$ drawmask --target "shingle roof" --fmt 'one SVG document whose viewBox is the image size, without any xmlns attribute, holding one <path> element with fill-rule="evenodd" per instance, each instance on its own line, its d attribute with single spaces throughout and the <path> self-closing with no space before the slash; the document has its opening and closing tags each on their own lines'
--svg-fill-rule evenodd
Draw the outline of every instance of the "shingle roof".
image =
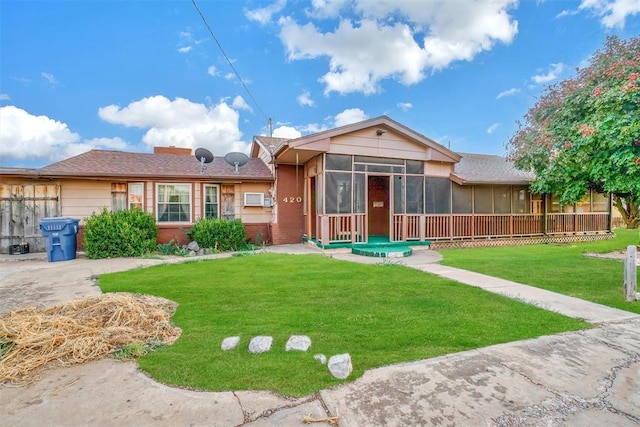
<svg viewBox="0 0 640 427">
<path fill-rule="evenodd" d="M 462 157 L 459 163 L 455 164 L 454 171 L 454 175 L 461 179 L 466 184 L 476 183 L 514 184 L 527 184 L 535 179 L 535 174 L 532 172 L 523 171 L 516 169 L 514 165 L 504 157 L 493 155 L 463 153 L 459 153 Z"/>
<path fill-rule="evenodd" d="M 245 166 L 239 167 L 239 174 L 235 174 L 235 168 L 227 163 L 223 157 L 215 157 L 213 162 L 205 165 L 205 172 L 201 174 L 201 166 L 199 161 L 193 156 L 162 154 L 134 153 L 120 151 L 93 150 L 44 167 L 38 170 L 38 174 L 42 176 L 106 177 L 172 178 L 209 179 L 219 179 L 274 180 L 271 172 L 261 160 L 256 158 L 250 158 Z"/>
</svg>

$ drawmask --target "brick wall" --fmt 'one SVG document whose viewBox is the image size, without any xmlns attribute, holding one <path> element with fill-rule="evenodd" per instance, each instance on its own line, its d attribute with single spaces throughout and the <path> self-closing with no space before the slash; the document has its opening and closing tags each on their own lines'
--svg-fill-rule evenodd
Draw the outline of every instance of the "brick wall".
<svg viewBox="0 0 640 427">
<path fill-rule="evenodd" d="M 272 223 L 272 244 L 301 243 L 304 230 L 304 217 L 303 210 L 304 202 L 303 198 L 304 192 L 304 168 L 302 165 L 298 166 L 298 176 L 296 180 L 296 167 L 293 165 L 277 165 L 277 175 L 275 200 L 277 212 L 277 223 Z"/>
</svg>

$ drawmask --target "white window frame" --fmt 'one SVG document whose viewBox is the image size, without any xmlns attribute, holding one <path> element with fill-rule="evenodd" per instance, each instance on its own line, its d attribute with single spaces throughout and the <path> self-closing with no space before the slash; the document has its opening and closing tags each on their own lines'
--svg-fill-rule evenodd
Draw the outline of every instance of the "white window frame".
<svg viewBox="0 0 640 427">
<path fill-rule="evenodd" d="M 145 187 L 144 182 L 128 182 L 127 205 L 129 210 L 133 209 L 132 204 L 140 205 L 139 209 L 143 212 L 145 211 Z M 132 186 L 140 186 L 140 193 L 135 195 L 132 190 Z M 136 197 L 139 196 L 140 198 L 140 203 L 134 203 L 132 195 Z"/>
<path fill-rule="evenodd" d="M 204 184 L 203 188 L 202 197 L 203 217 L 207 219 L 207 205 L 210 203 L 207 203 L 207 188 L 216 188 L 216 193 L 217 199 L 216 203 L 217 207 L 216 218 L 221 218 L 221 195 L 220 193 L 221 189 L 219 184 Z"/>
<path fill-rule="evenodd" d="M 264 193 L 252 192 L 245 192 L 243 195 L 243 205 L 246 207 L 263 207 L 264 205 Z M 249 199 L 255 198 L 257 197 L 259 201 L 257 203 Z"/>
<path fill-rule="evenodd" d="M 172 182 L 164 182 L 160 183 L 156 183 L 156 189 L 155 212 L 156 222 L 160 224 L 174 224 L 178 223 L 183 224 L 188 224 L 192 223 L 193 213 L 193 189 L 192 184 L 188 183 L 180 182 L 176 183 Z M 189 196 L 188 205 L 188 219 L 185 221 L 160 221 L 160 193 L 161 195 L 160 187 L 164 187 L 166 186 L 173 186 L 186 187 L 188 190 L 188 198 Z M 183 204 L 185 203 L 167 202 L 163 202 L 163 204 L 169 203 L 172 204 Z"/>
</svg>

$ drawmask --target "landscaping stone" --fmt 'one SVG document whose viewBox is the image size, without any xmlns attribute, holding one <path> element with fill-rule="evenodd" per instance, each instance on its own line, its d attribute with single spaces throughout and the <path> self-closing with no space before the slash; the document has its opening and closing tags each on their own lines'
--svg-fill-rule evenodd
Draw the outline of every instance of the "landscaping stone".
<svg viewBox="0 0 640 427">
<path fill-rule="evenodd" d="M 348 353 L 331 356 L 328 362 L 328 368 L 332 376 L 339 379 L 346 379 L 351 373 L 353 369 L 350 356 Z"/>
<path fill-rule="evenodd" d="M 325 355 L 323 354 L 315 354 L 314 357 L 314 359 L 318 361 L 322 364 L 324 365 L 327 363 L 327 359 Z"/>
<path fill-rule="evenodd" d="M 205 254 L 205 250 L 202 248 L 200 248 L 197 253 L 199 257 L 200 256 L 201 256 Z"/>
<path fill-rule="evenodd" d="M 241 337 L 237 336 L 232 336 L 234 337 L 228 337 L 224 339 L 221 345 L 221 349 L 224 351 L 232 350 L 236 348 L 239 343 Z"/>
<path fill-rule="evenodd" d="M 196 241 L 192 241 L 187 245 L 187 249 L 190 251 L 198 252 L 200 248 L 198 243 Z"/>
<path fill-rule="evenodd" d="M 204 251 L 204 255 L 208 255 L 212 254 L 212 252 L 211 248 L 205 248 L 203 249 Z"/>
<path fill-rule="evenodd" d="M 249 344 L 249 352 L 254 354 L 266 352 L 270 350 L 272 345 L 273 339 L 271 336 L 257 336 L 252 338 Z"/>
<path fill-rule="evenodd" d="M 288 351 L 293 350 L 302 351 L 306 352 L 311 345 L 311 340 L 308 336 L 302 335 L 291 335 L 286 344 L 285 350 Z"/>
<path fill-rule="evenodd" d="M 194 251 L 190 251 L 188 255 L 190 256 L 188 257 L 194 257 L 198 254 Z"/>
</svg>

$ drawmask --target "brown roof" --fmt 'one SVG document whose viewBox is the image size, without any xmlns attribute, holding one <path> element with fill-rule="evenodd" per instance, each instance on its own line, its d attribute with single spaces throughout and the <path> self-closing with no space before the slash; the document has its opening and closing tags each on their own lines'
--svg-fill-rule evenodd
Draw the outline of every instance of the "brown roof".
<svg viewBox="0 0 640 427">
<path fill-rule="evenodd" d="M 516 169 L 513 162 L 508 161 L 505 157 L 494 155 L 463 153 L 459 153 L 462 157 L 459 163 L 455 164 L 455 171 L 453 175 L 461 180 L 460 184 L 530 184 L 535 178 L 535 173 Z"/>
<path fill-rule="evenodd" d="M 192 179 L 267 180 L 272 181 L 273 177 L 269 169 L 260 159 L 250 158 L 246 165 L 239 167 L 239 173 L 235 175 L 235 168 L 227 163 L 223 157 L 215 157 L 212 163 L 205 164 L 205 172 L 201 174 L 201 164 L 195 157 L 182 155 L 137 153 L 101 150 L 93 150 L 44 167 L 37 171 L 40 176 L 106 177 Z"/>
<path fill-rule="evenodd" d="M 260 135 L 254 137 L 254 139 L 258 141 L 268 150 L 272 152 L 276 151 L 290 139 L 290 138 L 271 137 Z"/>
</svg>

